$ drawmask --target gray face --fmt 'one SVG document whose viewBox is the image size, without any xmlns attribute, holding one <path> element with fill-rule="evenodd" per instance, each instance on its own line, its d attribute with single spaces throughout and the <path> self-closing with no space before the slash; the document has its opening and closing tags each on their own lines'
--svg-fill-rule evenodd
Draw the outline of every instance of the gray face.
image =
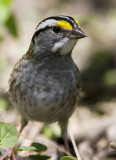
<svg viewBox="0 0 116 160">
<path fill-rule="evenodd" d="M 86 36 L 84 32 L 82 31 L 81 30 L 78 24 L 73 18 L 65 16 L 60 16 L 56 17 L 50 17 L 40 22 L 36 29 L 36 31 L 32 39 L 31 48 L 30 52 L 32 53 L 30 54 L 40 58 L 41 57 L 47 57 L 51 55 L 65 55 L 71 53 L 71 52 L 77 41 L 77 40 Z"/>
<path fill-rule="evenodd" d="M 69 33 L 69 31 L 64 30 L 60 28 L 59 32 L 54 30 L 54 28 L 52 27 L 50 28 L 49 28 L 40 32 L 39 34 L 35 36 L 33 42 L 34 40 L 34 47 L 35 47 L 34 51 L 35 53 L 33 54 L 58 54 L 56 53 L 63 55 L 68 54 L 73 48 L 77 41 L 77 39 L 71 39 L 68 37 Z"/>
</svg>

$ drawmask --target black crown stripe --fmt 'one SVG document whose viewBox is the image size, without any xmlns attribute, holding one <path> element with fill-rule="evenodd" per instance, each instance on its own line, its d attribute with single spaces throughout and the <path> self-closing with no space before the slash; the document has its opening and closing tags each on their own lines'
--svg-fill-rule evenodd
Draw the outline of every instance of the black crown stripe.
<svg viewBox="0 0 116 160">
<path fill-rule="evenodd" d="M 74 26 L 74 23 L 72 23 L 72 20 L 65 18 L 65 16 L 64 17 L 61 17 L 59 16 L 59 17 L 50 17 L 46 19 L 44 21 L 49 19 L 54 19 L 60 21 L 60 20 L 63 20 L 69 22 L 72 26 Z M 68 17 L 69 18 L 69 17 Z M 74 21 L 74 20 L 73 21 Z"/>
<path fill-rule="evenodd" d="M 37 28 L 41 23 L 47 21 L 45 20 L 53 19 L 58 21 L 62 20 L 66 21 L 72 25 L 73 28 L 75 22 L 73 18 L 69 16 L 63 16 L 65 17 L 61 16 L 63 17 L 59 16 L 58 17 L 56 16 L 52 16 L 54 17 L 49 17 L 45 19 L 38 24 L 36 28 L 37 30 Z M 70 19 L 67 19 L 68 18 Z"/>
</svg>

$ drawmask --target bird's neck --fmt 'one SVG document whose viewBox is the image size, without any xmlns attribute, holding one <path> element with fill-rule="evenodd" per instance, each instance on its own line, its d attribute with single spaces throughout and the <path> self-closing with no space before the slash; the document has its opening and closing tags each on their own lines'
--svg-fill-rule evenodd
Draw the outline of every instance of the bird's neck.
<svg viewBox="0 0 116 160">
<path fill-rule="evenodd" d="M 33 53 L 29 52 L 31 53 L 27 53 L 26 56 L 27 58 L 32 60 L 39 64 L 41 63 L 41 66 L 46 68 L 47 69 L 51 70 L 55 68 L 56 69 L 63 70 L 61 69 L 66 69 L 70 68 L 70 66 L 74 64 L 73 60 L 71 56 L 71 53 L 70 53 L 66 55 L 62 55 L 50 53 L 52 54 L 50 55 L 41 56 L 39 53 L 38 56 L 35 56 Z"/>
</svg>

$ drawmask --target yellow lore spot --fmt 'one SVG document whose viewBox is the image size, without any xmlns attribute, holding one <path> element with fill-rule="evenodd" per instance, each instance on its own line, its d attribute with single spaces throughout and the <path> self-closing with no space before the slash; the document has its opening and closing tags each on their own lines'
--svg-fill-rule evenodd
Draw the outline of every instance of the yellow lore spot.
<svg viewBox="0 0 116 160">
<path fill-rule="evenodd" d="M 75 19 L 73 20 L 76 22 L 77 26 L 80 26 L 79 22 Z"/>
<path fill-rule="evenodd" d="M 56 24 L 62 28 L 64 29 L 68 29 L 71 30 L 72 29 L 72 25 L 68 22 L 63 20 L 59 21 L 57 21 Z"/>
</svg>

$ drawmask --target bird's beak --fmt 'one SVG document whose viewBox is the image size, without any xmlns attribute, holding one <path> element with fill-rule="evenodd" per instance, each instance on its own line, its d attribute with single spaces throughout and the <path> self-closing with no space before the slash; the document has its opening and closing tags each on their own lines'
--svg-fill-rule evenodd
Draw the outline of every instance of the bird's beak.
<svg viewBox="0 0 116 160">
<path fill-rule="evenodd" d="M 78 39 L 83 38 L 88 36 L 78 27 L 78 28 L 71 30 L 69 37 L 72 39 Z"/>
</svg>

